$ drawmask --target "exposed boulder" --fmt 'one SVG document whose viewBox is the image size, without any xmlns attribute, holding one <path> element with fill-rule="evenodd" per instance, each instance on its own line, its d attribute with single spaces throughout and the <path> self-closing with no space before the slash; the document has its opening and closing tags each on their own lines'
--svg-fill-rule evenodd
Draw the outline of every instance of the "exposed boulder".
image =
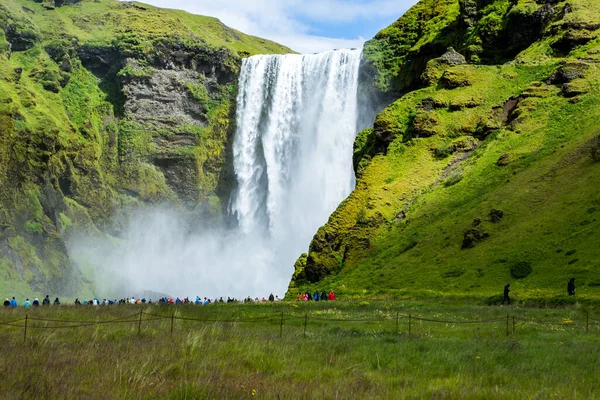
<svg viewBox="0 0 600 400">
<path fill-rule="evenodd" d="M 428 85 L 433 85 L 444 75 L 446 70 L 450 67 L 466 64 L 466 58 L 457 52 L 451 47 L 441 56 L 433 59 L 427 62 L 427 65 L 421 77 L 422 80 Z"/>
<path fill-rule="evenodd" d="M 459 65 L 466 64 L 466 60 L 464 56 L 456 51 L 453 47 L 449 47 L 447 51 L 441 56 L 437 59 L 438 63 L 442 64 L 451 65 Z"/>
<path fill-rule="evenodd" d="M 488 233 L 483 232 L 477 228 L 470 228 L 465 232 L 462 244 L 462 249 L 466 249 L 475 248 L 476 244 L 490 237 Z"/>
<path fill-rule="evenodd" d="M 463 240 L 461 248 L 466 249 L 475 248 L 476 244 L 490 237 L 488 233 L 484 231 L 482 225 L 481 227 L 482 222 L 480 218 L 475 218 L 471 226 L 464 234 Z"/>
<path fill-rule="evenodd" d="M 560 85 L 571 82 L 576 79 L 584 78 L 586 73 L 590 68 L 589 63 L 580 61 L 569 61 L 564 63 L 548 78 L 547 83 L 555 85 Z"/>
<path fill-rule="evenodd" d="M 441 128 L 440 124 L 440 120 L 435 112 L 429 112 L 424 111 L 417 113 L 413 121 L 412 130 L 413 135 L 417 137 L 430 137 L 438 134 Z"/>
<path fill-rule="evenodd" d="M 442 75 L 440 81 L 441 85 L 446 88 L 451 89 L 468 86 L 472 85 L 475 74 L 474 75 L 473 67 L 468 66 L 468 67 L 457 68 L 453 68 L 445 70 Z"/>
<path fill-rule="evenodd" d="M 576 79 L 572 81 L 567 83 L 562 86 L 562 94 L 567 98 L 572 98 L 588 93 L 591 89 L 588 81 L 583 79 Z"/>
</svg>

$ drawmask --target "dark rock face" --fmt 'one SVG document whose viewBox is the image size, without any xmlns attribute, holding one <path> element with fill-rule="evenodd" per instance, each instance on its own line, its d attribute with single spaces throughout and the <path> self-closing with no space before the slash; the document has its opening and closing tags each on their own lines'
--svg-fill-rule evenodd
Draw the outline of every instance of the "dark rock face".
<svg viewBox="0 0 600 400">
<path fill-rule="evenodd" d="M 10 24 L 5 30 L 6 39 L 10 43 L 12 51 L 24 51 L 29 49 L 33 47 L 40 39 L 40 34 L 34 28 L 20 25 L 16 24 Z"/>
<path fill-rule="evenodd" d="M 490 217 L 492 222 L 496 224 L 501 222 L 501 221 L 504 216 L 504 212 L 501 210 L 496 209 L 492 209 L 490 212 Z"/>
<path fill-rule="evenodd" d="M 556 85 L 568 83 L 576 79 L 584 78 L 586 72 L 590 67 L 589 63 L 583 62 L 565 62 L 562 66 L 548 78 L 547 83 Z"/>
<path fill-rule="evenodd" d="M 464 237 L 462 244 L 462 249 L 466 249 L 475 248 L 476 244 L 490 237 L 490 235 L 476 228 L 471 228 L 465 232 Z"/>
<path fill-rule="evenodd" d="M 134 122 L 151 135 L 152 150 L 147 156 L 148 161 L 158 168 L 166 178 L 166 182 L 184 205 L 193 208 L 201 201 L 203 188 L 198 184 L 201 172 L 196 162 L 196 147 L 203 144 L 199 135 L 211 127 L 207 111 L 224 102 L 228 102 L 230 98 L 223 98 L 222 85 L 236 85 L 235 74 L 219 64 L 222 60 L 217 53 L 214 60 L 199 62 L 172 51 L 167 57 L 151 67 L 141 66 L 137 59 L 126 59 L 124 70 L 130 71 L 130 75 L 121 77 L 121 85 L 124 96 L 123 110 L 125 118 Z M 232 132 L 224 132 L 226 140 Z"/>
<path fill-rule="evenodd" d="M 312 283 L 318 282 L 323 279 L 328 275 L 330 271 L 322 265 L 315 263 L 313 257 L 309 255 L 306 261 L 306 265 L 304 271 L 307 280 Z"/>
</svg>

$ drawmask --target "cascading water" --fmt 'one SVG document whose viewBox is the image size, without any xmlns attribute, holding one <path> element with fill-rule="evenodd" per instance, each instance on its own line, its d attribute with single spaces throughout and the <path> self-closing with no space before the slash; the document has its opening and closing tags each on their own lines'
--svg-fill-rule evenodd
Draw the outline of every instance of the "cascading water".
<svg viewBox="0 0 600 400">
<path fill-rule="evenodd" d="M 112 241 L 100 245 L 98 240 L 78 240 L 70 245 L 71 255 L 81 265 L 87 264 L 93 272 L 97 292 L 116 297 L 151 290 L 176 296 L 264 296 L 272 292 L 283 296 L 291 277 L 295 260 L 307 248 L 312 236 L 353 188 L 352 151 L 358 122 L 357 101 L 360 50 L 340 50 L 311 55 L 254 56 L 244 60 L 239 83 L 237 126 L 233 146 L 234 164 L 237 186 L 230 197 L 229 212 L 238 223 L 234 228 L 192 227 L 181 214 L 169 209 L 141 210 L 133 219 L 117 249 Z"/>
<path fill-rule="evenodd" d="M 294 261 L 304 251 L 317 230 L 353 188 L 352 152 L 357 126 L 357 105 L 358 75 L 361 56 L 361 50 L 341 50 L 312 55 L 256 56 L 244 60 L 239 83 L 237 129 L 234 144 L 234 167 L 239 186 L 232 196 L 230 210 L 237 218 L 240 230 L 244 235 L 261 236 L 271 255 L 266 278 L 271 279 L 279 293 L 284 292 L 290 278 Z M 263 287 L 270 288 L 269 282 L 264 282 Z"/>
<path fill-rule="evenodd" d="M 312 55 L 257 56 L 244 60 L 239 86 L 237 128 L 234 144 L 234 166 L 239 186 L 232 199 L 230 210 L 236 215 L 240 227 L 245 234 L 267 233 L 276 242 L 301 241 L 292 245 L 296 252 L 304 248 L 316 230 L 353 188 L 352 149 L 356 131 L 358 76 L 361 52 L 357 50 L 342 50 Z"/>
</svg>

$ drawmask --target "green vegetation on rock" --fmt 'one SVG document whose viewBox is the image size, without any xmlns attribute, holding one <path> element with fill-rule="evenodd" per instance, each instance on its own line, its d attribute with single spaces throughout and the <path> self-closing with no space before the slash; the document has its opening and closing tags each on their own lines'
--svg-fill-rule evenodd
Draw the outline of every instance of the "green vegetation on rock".
<svg viewBox="0 0 600 400">
<path fill-rule="evenodd" d="M 298 263 L 289 292 L 317 285 L 357 296 L 393 296 L 485 298 L 496 295 L 508 281 L 512 283 L 513 293 L 523 298 L 562 298 L 568 279 L 575 276 L 580 297 L 597 297 L 600 220 L 598 216 L 600 169 L 594 160 L 600 134 L 600 4 L 587 1 L 529 1 L 423 0 L 364 47 L 366 56 L 376 73 L 374 83 L 381 92 L 399 97 L 377 116 L 373 127 L 359 134 L 355 144 L 354 163 L 357 174 L 356 188 L 313 238 L 308 254 Z"/>
<path fill-rule="evenodd" d="M 289 49 L 269 41 L 243 34 L 227 27 L 216 19 L 129 2 L 108 0 L 58 1 L 8 0 L 0 3 L 0 263 L 14 285 L 13 294 L 37 292 L 43 288 L 66 294 L 78 289 L 78 273 L 67 256 L 64 241 L 71 231 L 118 235 L 128 210 L 138 205 L 171 202 L 192 210 L 206 210 L 207 218 L 218 216 L 223 203 L 214 199 L 227 194 L 231 179 L 228 148 L 232 135 L 237 79 L 242 57 L 264 53 L 289 53 Z"/>
</svg>

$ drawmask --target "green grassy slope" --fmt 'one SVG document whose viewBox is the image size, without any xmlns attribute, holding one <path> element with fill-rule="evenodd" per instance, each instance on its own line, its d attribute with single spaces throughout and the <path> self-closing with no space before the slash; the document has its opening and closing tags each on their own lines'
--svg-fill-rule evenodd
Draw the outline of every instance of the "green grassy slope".
<svg viewBox="0 0 600 400">
<path fill-rule="evenodd" d="M 30 0 L 9 0 L 2 6 L 17 18 L 32 22 L 45 41 L 58 37 L 76 38 L 78 41 L 110 44 L 120 35 L 134 35 L 143 39 L 149 51 L 153 41 L 161 37 L 178 37 L 183 41 L 192 41 L 201 40 L 211 47 L 216 48 L 224 47 L 238 54 L 246 55 L 261 54 L 282 54 L 292 52 L 287 48 L 268 40 L 247 35 L 226 26 L 215 18 L 190 14 L 184 11 L 163 9 L 136 2 L 121 2 L 114 0 L 102 0 L 96 1 L 84 0 L 65 6 L 56 7 L 53 0 L 38 2 Z"/>
<path fill-rule="evenodd" d="M 8 294 L 39 293 L 43 290 L 65 293 L 76 290 L 82 278 L 67 256 L 64 238 L 74 231 L 117 236 L 130 208 L 167 201 L 199 208 L 199 212 L 217 215 L 222 207 L 219 198 L 228 183 L 228 145 L 233 129 L 230 119 L 234 112 L 237 77 L 242 57 L 262 53 L 288 53 L 289 49 L 269 41 L 249 36 L 228 28 L 215 19 L 114 0 L 87 0 L 59 6 L 53 1 L 7 0 L 0 3 L 0 292 Z M 165 92 L 172 93 L 191 111 L 178 119 L 170 119 L 169 108 L 154 120 L 136 111 L 144 96 L 154 98 L 155 104 L 170 104 L 159 97 Z"/>
<path fill-rule="evenodd" d="M 491 2 L 476 15 L 482 19 L 465 26 L 465 1 L 436 2 L 440 8 L 445 3 L 449 10 L 438 14 L 455 20 L 439 23 L 439 16 L 419 21 L 419 36 L 408 36 L 409 45 L 390 47 L 389 32 L 409 23 L 433 2 L 422 1 L 395 25 L 379 34 L 367 48 L 367 54 L 383 47 L 388 51 L 371 58 L 379 76 L 374 85 L 387 92 L 405 92 L 376 118 L 374 127 L 359 134 L 355 146 L 357 187 L 313 238 L 309 253 L 298 260 L 290 292 L 307 287 L 330 287 L 355 296 L 391 295 L 493 298 L 511 281 L 514 295 L 524 298 L 559 297 L 566 293 L 567 279 L 575 276 L 580 296 L 600 296 L 600 165 L 598 154 L 600 146 L 600 39 L 600 7 L 585 1 L 571 2 L 565 14 L 565 2 L 554 3 L 555 13 L 536 37 L 527 37 L 528 44 L 509 62 L 498 62 L 517 50 L 499 47 L 496 56 L 484 44 L 474 53 L 472 43 L 489 9 L 502 10 L 498 28 L 500 38 L 511 15 L 526 9 L 532 15 L 549 6 L 522 1 L 511 8 L 501 1 Z M 467 56 L 468 64 L 453 52 L 444 55 L 430 40 L 453 46 Z M 440 34 L 448 26 L 456 30 Z M 404 69 L 413 77 L 402 76 Z M 437 35 L 430 30 L 439 26 Z"/>
</svg>

